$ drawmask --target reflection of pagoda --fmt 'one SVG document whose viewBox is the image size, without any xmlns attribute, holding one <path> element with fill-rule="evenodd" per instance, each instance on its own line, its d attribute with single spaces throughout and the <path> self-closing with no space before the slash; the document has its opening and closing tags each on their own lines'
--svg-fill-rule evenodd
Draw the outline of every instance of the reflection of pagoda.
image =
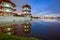
<svg viewBox="0 0 60 40">
<path fill-rule="evenodd" d="M 28 22 L 27 22 L 23 24 L 23 32 L 26 33 L 30 33 L 31 31 L 31 24 Z"/>
<path fill-rule="evenodd" d="M 0 0 L 0 5 L 1 3 L 0 10 L 0 16 L 13 16 L 13 12 L 16 10 L 14 8 L 17 6 L 9 0 Z"/>
<path fill-rule="evenodd" d="M 14 8 L 17 6 L 9 0 L 0 0 L 0 16 L 13 16 L 15 14 L 13 12 L 16 10 Z M 11 34 L 13 30 L 14 29 L 16 29 L 10 26 L 9 26 L 5 25 L 7 26 L 3 25 L 1 28 L 2 32 L 5 33 Z M 8 19 L 6 20 L 11 19 L 9 17 L 5 19 L 4 18 L 4 17 L 1 18 L 5 20 Z"/>
<path fill-rule="evenodd" d="M 30 5 L 26 4 L 22 6 L 23 10 L 22 11 L 24 16 L 27 17 L 31 17 L 31 9 Z"/>
<path fill-rule="evenodd" d="M 2 33 L 10 34 L 14 34 L 14 30 L 15 31 L 17 27 L 16 26 L 18 25 L 15 24 L 13 25 L 12 25 L 0 26 L 1 29 L 0 29 Z"/>
</svg>

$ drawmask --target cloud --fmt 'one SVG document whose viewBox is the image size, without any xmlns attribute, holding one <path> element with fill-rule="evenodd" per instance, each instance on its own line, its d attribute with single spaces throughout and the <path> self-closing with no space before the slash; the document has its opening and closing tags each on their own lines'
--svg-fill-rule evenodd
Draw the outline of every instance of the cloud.
<svg viewBox="0 0 60 40">
<path fill-rule="evenodd" d="M 22 8 L 21 7 L 25 4 L 27 3 L 31 5 L 32 9 L 31 11 L 33 12 L 31 14 L 43 15 L 46 14 L 60 14 L 60 0 L 47 0 L 49 1 L 45 0 L 44 1 L 42 0 L 10 0 L 12 1 L 17 5 L 16 9 L 18 10 L 22 10 Z M 38 2 L 37 3 L 37 1 L 38 1 Z"/>
</svg>

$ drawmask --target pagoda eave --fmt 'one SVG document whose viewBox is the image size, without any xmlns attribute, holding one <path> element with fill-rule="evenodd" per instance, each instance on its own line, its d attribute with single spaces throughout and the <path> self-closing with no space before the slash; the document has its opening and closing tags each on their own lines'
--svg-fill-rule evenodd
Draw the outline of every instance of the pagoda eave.
<svg viewBox="0 0 60 40">
<path fill-rule="evenodd" d="M 33 15 L 31 14 L 24 14 L 27 15 Z"/>
<path fill-rule="evenodd" d="M 31 9 L 31 7 L 27 4 L 21 7 L 23 8 L 27 7 Z"/>
<path fill-rule="evenodd" d="M 31 12 L 31 10 L 22 10 L 22 12 L 26 12 L 25 11 Z"/>
<path fill-rule="evenodd" d="M 13 10 L 16 11 L 16 9 L 8 7 L 0 6 L 0 9 L 4 8 L 8 8 Z"/>
<path fill-rule="evenodd" d="M 13 13 L 11 12 L 6 12 L 0 11 L 0 13 Z"/>
<path fill-rule="evenodd" d="M 12 4 L 14 8 L 15 7 L 17 6 L 12 2 L 9 0 L 0 0 L 0 4 L 3 2 L 7 2 Z"/>
</svg>

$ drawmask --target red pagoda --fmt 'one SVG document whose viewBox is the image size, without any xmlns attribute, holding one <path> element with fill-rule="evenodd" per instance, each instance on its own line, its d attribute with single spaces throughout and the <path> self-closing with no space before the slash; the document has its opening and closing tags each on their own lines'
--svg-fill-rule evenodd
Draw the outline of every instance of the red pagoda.
<svg viewBox="0 0 60 40">
<path fill-rule="evenodd" d="M 0 0 L 0 16 L 13 16 L 15 14 L 13 12 L 17 10 L 13 8 L 17 7 L 16 6 L 14 3 L 9 0 Z"/>
</svg>

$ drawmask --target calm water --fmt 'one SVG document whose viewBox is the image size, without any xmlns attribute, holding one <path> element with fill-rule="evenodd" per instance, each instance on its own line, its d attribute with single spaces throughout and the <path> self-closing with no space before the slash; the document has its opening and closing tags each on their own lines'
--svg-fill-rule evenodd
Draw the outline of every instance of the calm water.
<svg viewBox="0 0 60 40">
<path fill-rule="evenodd" d="M 17 33 L 16 35 L 21 36 L 29 36 L 33 37 L 40 38 L 44 40 L 55 40 L 60 39 L 60 20 L 55 21 L 57 20 L 48 20 L 50 21 L 44 20 L 38 20 L 36 21 L 32 21 L 31 24 L 31 29 L 29 33 L 24 33 L 22 30 L 22 26 L 20 25 L 18 26 L 16 32 L 17 30 L 16 34 Z"/>
<path fill-rule="evenodd" d="M 38 19 L 40 20 L 35 20 L 29 23 L 31 24 L 31 25 L 29 29 L 31 31 L 27 32 L 29 33 L 23 32 L 23 25 L 22 24 L 18 24 L 18 25 L 14 33 L 15 35 L 20 36 L 33 37 L 34 37 L 45 40 L 56 40 L 60 39 L 60 18 L 59 20 L 53 19 Z M 24 24 L 24 23 L 23 22 L 23 24 Z"/>
</svg>

